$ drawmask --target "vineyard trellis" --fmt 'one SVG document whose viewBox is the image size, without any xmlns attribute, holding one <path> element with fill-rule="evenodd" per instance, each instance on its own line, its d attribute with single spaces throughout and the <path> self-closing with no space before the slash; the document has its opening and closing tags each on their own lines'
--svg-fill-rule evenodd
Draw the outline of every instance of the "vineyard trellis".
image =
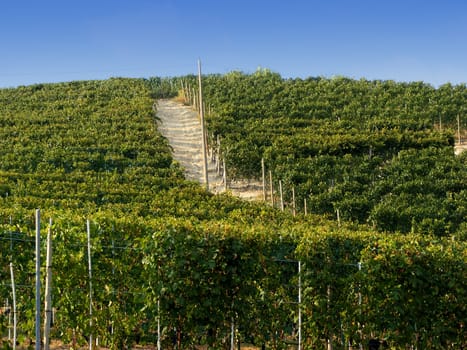
<svg viewBox="0 0 467 350">
<path fill-rule="evenodd" d="M 73 82 L 0 90 L 0 145 L 9 152 L 0 153 L 0 267 L 0 300 L 11 299 L 10 260 L 13 264 L 18 308 L 19 340 L 23 343 L 34 336 L 34 208 L 44 208 L 44 217 L 52 217 L 55 318 L 51 336 L 75 347 L 87 344 L 89 337 L 115 350 L 137 343 L 155 344 L 159 332 L 160 348 L 187 348 L 200 345 L 227 349 L 234 324 L 235 340 L 280 349 L 295 341 L 298 312 L 296 305 L 298 277 L 295 264 L 277 264 L 277 259 L 300 261 L 302 340 L 303 349 L 321 349 L 328 344 L 338 350 L 376 338 L 383 339 L 393 348 L 459 349 L 466 346 L 467 289 L 465 227 L 465 156 L 453 157 L 451 132 L 445 132 L 449 120 L 443 118 L 443 131 L 431 129 L 431 118 L 439 113 L 451 117 L 458 109 L 451 101 L 431 103 L 426 116 L 426 102 L 431 93 L 443 98 L 455 90 L 455 101 L 463 101 L 464 88 L 446 87 L 435 92 L 421 84 L 403 85 L 379 82 L 316 79 L 288 81 L 266 71 L 248 77 L 235 73 L 217 77 L 223 85 L 208 84 L 209 135 L 223 143 L 219 148 L 232 180 L 240 176 L 261 176 L 260 160 L 263 156 L 269 172 L 283 184 L 284 212 L 260 203 L 246 203 L 226 195 L 213 195 L 184 180 L 180 167 L 173 161 L 167 141 L 158 132 L 147 80 L 115 79 L 99 82 Z M 297 204 L 307 199 L 308 216 L 290 215 L 288 202 L 294 191 Z M 92 330 L 89 321 L 88 256 L 92 257 Z M 341 225 L 315 213 L 333 215 L 339 209 Z M 87 254 L 88 243 L 85 221 L 90 218 L 91 254 Z M 352 94 L 341 93 L 349 87 L 356 88 L 362 98 L 350 99 Z M 1 330 L 6 334 L 7 314 L 0 315 Z M 385 230 L 407 232 L 407 235 L 381 233 Z M 397 98 L 386 99 L 386 90 Z M 366 127 L 361 133 L 357 127 L 360 122 Z M 235 89 L 226 93 L 231 82 Z"/>
<path fill-rule="evenodd" d="M 406 239 L 376 238 L 364 233 L 348 232 L 343 228 L 327 235 L 307 235 L 297 240 L 282 233 L 279 240 L 267 238 L 259 232 L 252 236 L 213 233 L 213 227 L 194 227 L 187 222 L 174 222 L 155 229 L 149 241 L 118 241 L 112 236 L 118 225 L 103 226 L 93 219 L 90 224 L 93 264 L 93 323 L 91 328 L 85 300 L 89 298 L 86 251 L 88 247 L 85 221 L 73 228 L 58 218 L 51 227 L 54 240 L 54 280 L 54 319 L 51 336 L 78 343 L 86 341 L 77 334 L 95 334 L 94 341 L 117 348 L 128 342 L 135 342 L 134 333 L 140 334 L 140 342 L 158 344 L 162 348 L 173 347 L 172 336 L 178 348 L 193 343 L 205 343 L 215 347 L 222 347 L 224 335 L 231 339 L 233 323 L 236 341 L 265 342 L 278 349 L 291 342 L 304 348 L 316 347 L 325 339 L 337 349 L 362 344 L 371 337 L 380 337 L 389 342 L 410 342 L 415 328 L 411 327 L 403 332 L 391 309 L 377 304 L 394 298 L 402 268 L 407 279 L 401 279 L 411 293 L 428 292 L 417 270 L 439 268 L 431 265 L 441 253 L 450 257 L 438 270 L 437 290 L 431 297 L 456 290 L 456 302 L 450 298 L 430 311 L 430 317 L 441 317 L 439 313 L 456 315 L 458 331 L 457 340 L 451 339 L 449 344 L 442 328 L 417 336 L 421 344 L 434 344 L 433 332 L 439 332 L 441 346 L 455 347 L 465 342 L 462 330 L 465 293 L 462 288 L 465 283 L 465 250 L 460 242 L 431 243 L 421 237 Z M 34 328 L 26 315 L 34 315 L 30 296 L 34 285 L 31 275 L 32 243 L 30 232 L 11 234 L 12 225 L 3 225 L 0 245 L 14 248 L 14 259 L 30 268 L 17 271 L 19 294 L 19 323 L 23 339 Z M 425 312 L 407 298 L 401 315 L 403 324 L 406 312 L 417 314 L 417 330 L 427 326 Z M 407 251 L 402 257 L 419 260 L 401 260 L 392 254 L 393 249 Z M 133 267 L 127 269 L 121 264 L 132 255 Z M 68 307 L 79 320 L 72 326 L 72 314 L 66 315 Z M 144 278 L 137 284 L 131 281 L 135 273 Z M 5 298 L 7 283 L 1 283 L 2 297 Z M 172 333 L 172 327 L 180 327 L 182 334 Z M 122 307 L 110 312 L 119 299 Z M 389 317 L 393 325 L 378 322 Z M 122 318 L 127 318 L 127 326 L 117 321 Z M 16 249 L 25 243 L 30 249 Z M 74 263 L 64 265 L 64 257 Z M 454 279 L 457 285 L 450 287 Z"/>
<path fill-rule="evenodd" d="M 94 308 L 98 312 L 99 307 L 95 305 L 98 302 L 93 299 L 93 294 L 98 292 L 93 289 L 100 286 L 93 287 L 94 278 L 92 273 L 93 269 L 91 263 L 91 258 L 94 252 L 91 235 L 91 233 L 96 231 L 91 229 L 91 220 L 86 220 L 86 226 L 81 235 L 86 235 L 88 241 L 79 243 L 78 242 L 74 242 L 67 246 L 60 247 L 60 242 L 59 244 L 55 243 L 54 245 L 59 247 L 55 249 L 54 254 L 61 254 L 65 253 L 60 249 L 65 249 L 66 251 L 75 250 L 87 251 L 82 262 L 85 266 L 87 259 L 88 273 L 87 279 L 88 281 L 88 293 L 82 290 L 83 294 L 88 296 L 89 302 L 88 315 L 89 331 L 88 343 L 90 348 L 94 348 L 96 346 L 99 336 L 93 337 L 92 332 L 97 331 L 93 321 L 97 316 L 93 315 Z M 45 249 L 40 249 L 41 245 L 40 241 L 33 241 L 28 233 L 29 232 L 20 232 L 4 231 L 0 240 L 10 244 L 10 248 L 14 253 L 15 249 L 15 242 L 19 242 L 38 243 L 39 252 Z M 47 242 L 47 257 L 46 270 L 47 274 L 51 274 L 53 270 L 53 274 L 60 276 L 65 274 L 69 276 L 65 278 L 73 279 L 77 277 L 79 280 L 86 279 L 84 275 L 78 276 L 69 275 L 71 271 L 61 271 L 60 267 L 53 263 L 53 269 L 51 263 L 52 259 L 49 255 L 51 251 L 51 245 L 54 238 Z M 112 239 L 112 244 L 108 246 L 97 244 L 102 249 L 112 250 L 112 259 L 116 259 L 115 250 L 119 249 L 128 253 L 129 252 L 141 251 L 143 248 L 130 247 L 122 245 L 120 247 L 116 241 Z M 37 298 L 36 300 L 36 304 L 27 306 L 23 304 L 21 308 L 35 308 L 35 326 L 36 338 L 37 336 L 35 343 L 40 345 L 41 343 L 40 335 L 38 335 L 37 330 L 40 325 L 40 319 L 36 315 L 40 315 L 41 309 L 37 304 Z M 161 346 L 161 338 L 162 334 L 161 329 L 160 302 L 160 298 L 156 296 L 157 302 L 156 316 L 157 318 L 157 338 L 155 342 L 160 349 Z M 53 306 L 53 324 L 52 329 L 56 327 L 59 324 L 61 316 L 61 310 Z M 52 237 L 56 236 L 56 224 L 52 225 L 52 219 L 50 219 L 47 234 L 48 237 Z M 54 299 L 57 300 L 58 296 L 54 289 L 56 288 L 63 292 L 63 290 L 59 283 L 55 283 L 54 288 L 51 290 L 50 295 L 55 295 Z M 36 213 L 36 233 L 39 232 L 39 238 L 40 236 L 40 214 Z M 38 250 L 31 246 L 30 252 L 27 250 L 22 251 L 26 256 L 31 255 L 28 259 L 31 259 L 33 250 L 37 252 Z M 43 310 L 46 314 L 52 308 L 51 301 L 50 299 Z M 147 293 L 138 291 L 135 292 L 129 291 L 124 292 L 128 294 L 133 293 L 143 295 L 145 299 L 148 298 Z M 23 336 L 28 334 L 27 326 L 24 328 L 24 319 L 22 319 L 23 323 L 22 332 Z M 48 326 L 44 322 L 44 337 L 48 338 L 48 334 L 47 330 Z M 28 288 L 32 290 L 34 287 L 31 280 L 31 285 L 21 285 L 22 288 Z M 111 261 L 111 269 L 106 269 L 115 273 L 115 265 Z M 235 340 L 235 327 L 231 331 L 231 338 Z M 14 227 L 14 223 L 10 219 L 10 223 L 6 226 Z M 116 291 L 112 286 L 111 294 L 115 295 Z M 85 314 L 85 307 L 81 311 L 75 310 L 77 312 Z M 50 289 L 50 284 L 46 282 L 45 286 Z M 11 239 L 13 235 L 17 236 L 16 240 Z M 235 321 L 231 321 L 232 327 L 235 325 Z M 110 332 L 114 332 L 113 323 Z M 22 297 L 23 302 L 29 298 Z M 83 331 L 86 322 L 82 323 Z M 14 331 L 16 334 L 16 323 L 14 326 Z M 28 276 L 31 272 L 24 271 Z M 18 258 L 18 251 L 14 255 Z M 7 286 L 7 284 L 3 282 L 2 286 Z M 40 293 L 35 295 L 40 298 Z M 288 262 L 294 262 L 287 260 L 281 260 Z M 99 262 L 94 262 L 99 266 Z M 77 339 L 72 339 L 74 343 Z M 13 283 L 12 288 L 16 287 Z M 10 264 L 11 268 L 13 265 L 11 262 Z M 82 269 L 80 270 L 83 272 L 86 270 Z M 172 283 L 177 283 L 176 281 L 172 281 Z M 48 294 L 46 291 L 46 300 Z M 14 304 L 16 308 L 16 303 L 14 300 Z M 97 223 L 93 224 L 98 227 Z M 178 348 L 182 345 L 178 344 Z M 98 280 L 97 276 L 95 279 Z M 13 314 L 16 315 L 15 311 Z"/>
<path fill-rule="evenodd" d="M 270 344 L 273 348 L 281 348 L 291 335 L 304 348 L 317 347 L 324 339 L 336 349 L 344 349 L 374 337 L 385 338 L 389 343 L 408 344 L 415 340 L 423 346 L 455 348 L 466 342 L 464 333 L 466 290 L 466 248 L 464 243 L 450 240 L 434 241 L 422 236 L 393 237 L 375 237 L 369 232 L 352 232 L 342 227 L 333 232 L 314 234 L 287 234 L 283 231 L 273 236 L 258 231 L 252 235 L 245 235 L 232 226 L 221 227 L 202 224 L 197 227 L 186 221 L 160 222 L 151 229 L 154 233 L 146 240 L 136 237 L 123 241 L 116 240 L 115 232 L 121 229 L 117 223 L 100 223 L 93 219 L 90 224 L 91 245 L 87 244 L 85 222 L 76 221 L 70 226 L 69 218 L 56 218 L 52 227 L 55 248 L 53 301 L 55 305 L 53 335 L 67 341 L 84 342 L 77 333 L 96 335 L 93 339 L 117 349 L 127 342 L 138 341 L 133 336 L 139 333 L 141 341 L 157 344 L 162 348 L 199 343 L 222 347 L 224 336 L 233 335 L 231 326 L 235 324 L 236 339 Z M 15 223 L 3 225 L 0 245 L 13 248 L 15 265 L 31 267 L 17 271 L 20 312 L 19 322 L 23 337 L 34 329 L 25 316 L 34 315 L 32 298 L 24 294 L 24 289 L 32 292 L 34 283 L 31 278 L 32 238 L 28 231 L 12 234 Z M 93 299 L 92 328 L 86 308 L 88 270 L 86 249 L 91 246 L 93 260 Z M 420 294 L 430 306 L 428 310 L 411 297 Z M 297 286 L 300 286 L 300 307 L 290 307 L 297 304 Z M 5 298 L 7 284 L 3 283 L 1 294 Z M 434 318 L 441 322 L 438 326 L 430 324 Z M 172 344 L 172 326 L 177 330 Z M 426 275 L 438 277 L 426 282 Z M 410 323 L 416 314 L 417 326 Z M 30 248 L 18 250 L 24 243 Z M 297 275 L 297 261 L 301 270 Z"/>
<path fill-rule="evenodd" d="M 467 101 L 467 90 L 465 84 L 454 86 L 449 83 L 436 88 L 422 82 L 402 83 L 383 81 L 354 80 L 342 77 L 333 78 L 283 79 L 279 74 L 262 69 L 252 74 L 234 72 L 224 75 L 204 75 L 204 100 L 210 105 L 207 120 L 211 144 L 228 168 L 230 178 L 262 178 L 261 158 L 265 161 L 275 177 L 297 191 L 297 203 L 306 203 L 307 212 L 328 215 L 355 222 L 368 223 L 378 230 L 406 233 L 414 231 L 444 236 L 453 234 L 462 235 L 464 214 L 458 215 L 452 209 L 463 207 L 466 170 L 464 157 L 455 157 L 453 150 L 455 138 L 461 143 L 462 130 L 466 130 L 465 105 Z M 196 94 L 188 94 L 195 84 L 194 76 L 173 78 L 172 94 L 178 94 L 187 104 L 196 105 Z M 424 168 L 425 170 L 410 174 L 408 168 Z M 446 198 L 445 192 L 452 193 L 452 197 Z"/>
</svg>

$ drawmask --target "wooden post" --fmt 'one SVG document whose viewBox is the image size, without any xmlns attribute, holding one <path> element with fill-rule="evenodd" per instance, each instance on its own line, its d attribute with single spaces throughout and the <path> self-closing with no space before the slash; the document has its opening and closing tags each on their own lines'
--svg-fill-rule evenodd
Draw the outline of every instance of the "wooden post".
<svg viewBox="0 0 467 350">
<path fill-rule="evenodd" d="M 195 94 L 195 90 L 196 89 L 192 88 L 192 105 L 195 111 L 196 110 L 198 109 L 197 101 L 196 92 Z"/>
<path fill-rule="evenodd" d="M 280 200 L 280 205 L 281 211 L 284 211 L 284 206 L 283 195 L 282 182 L 283 181 L 279 180 L 279 184 Z"/>
<path fill-rule="evenodd" d="M 52 276 L 52 243 L 51 234 L 52 218 L 49 221 L 49 226 L 47 236 L 47 244 L 46 267 L 46 274 L 45 297 L 45 303 L 44 307 L 45 311 L 44 326 L 44 349 L 49 350 L 50 346 L 50 331 L 52 315 L 52 300 L 51 296 Z"/>
<path fill-rule="evenodd" d="M 358 286 L 358 298 L 359 308 L 360 318 L 362 315 L 362 293 L 360 289 L 360 283 Z M 360 322 L 358 322 L 358 332 L 360 335 L 360 339 L 363 339 L 363 333 Z M 362 264 L 360 260 L 357 264 L 358 270 L 360 273 L 362 269 Z M 360 341 L 359 348 L 362 349 L 363 349 L 363 345 Z"/>
<path fill-rule="evenodd" d="M 93 323 L 92 316 L 93 312 L 92 303 L 92 271 L 91 256 L 90 227 L 90 221 L 88 218 L 87 223 L 87 249 L 88 261 L 89 283 L 89 323 L 90 327 L 89 344 L 89 349 L 92 350 L 93 342 L 93 337 L 92 333 Z"/>
<path fill-rule="evenodd" d="M 226 192 L 228 188 L 227 181 L 227 176 L 226 163 L 224 158 L 223 160 L 223 176 L 224 188 Z"/>
<path fill-rule="evenodd" d="M 461 115 L 457 114 L 457 118 L 458 134 L 458 142 L 460 146 L 462 143 L 461 137 L 460 124 L 460 116 Z"/>
<path fill-rule="evenodd" d="M 14 273 L 13 264 L 14 263 L 10 262 L 10 270 L 12 289 L 12 299 L 13 303 L 12 307 L 13 313 L 13 350 L 17 349 L 16 348 L 17 336 L 17 322 L 16 301 L 16 291 Z"/>
<path fill-rule="evenodd" d="M 271 203 L 272 207 L 274 207 L 274 201 L 273 184 L 272 171 L 269 171 L 270 187 Z"/>
<path fill-rule="evenodd" d="M 181 90 L 182 92 L 182 97 L 184 101 L 185 99 L 185 93 L 184 82 L 182 78 L 180 81 Z"/>
<path fill-rule="evenodd" d="M 9 304 L 9 300 L 8 297 L 5 301 L 5 306 L 8 311 L 9 309 L 8 316 L 8 341 L 12 340 L 11 339 L 11 332 L 12 328 L 11 323 L 11 314 L 12 314 L 10 305 Z M 10 268 L 10 272 L 11 274 L 11 270 Z"/>
<path fill-rule="evenodd" d="M 331 287 L 329 284 L 327 287 L 327 312 L 329 313 L 331 301 Z M 329 334 L 329 338 L 327 340 L 327 350 L 333 350 L 333 346 L 331 334 Z"/>
<path fill-rule="evenodd" d="M 219 177 L 220 173 L 220 168 L 221 168 L 220 164 L 221 150 L 220 146 L 220 142 L 219 133 L 217 136 L 217 149 L 216 166 L 217 174 Z"/>
<path fill-rule="evenodd" d="M 185 88 L 185 104 L 187 105 L 191 104 L 191 92 L 189 86 L 188 88 L 188 83 L 186 83 Z"/>
<path fill-rule="evenodd" d="M 198 73 L 199 95 L 199 108 L 201 127 L 202 141 L 203 171 L 206 189 L 209 192 L 208 171 L 207 163 L 206 144 L 205 130 L 204 113 L 204 106 L 202 98 L 202 89 L 201 66 L 201 62 L 202 61 L 198 60 Z"/>
<path fill-rule="evenodd" d="M 307 211 L 307 200 L 308 199 L 304 198 L 304 215 L 306 216 L 308 214 Z"/>
<path fill-rule="evenodd" d="M 210 154 L 211 152 L 211 162 L 215 162 L 216 160 L 217 144 L 216 145 L 212 145 L 210 148 L 211 150 Z M 212 134 L 212 138 L 213 142 L 213 144 L 215 139 L 214 135 L 215 134 Z"/>
<path fill-rule="evenodd" d="M 338 227 L 339 227 L 341 226 L 340 213 L 339 209 L 336 210 L 337 219 Z"/>
<path fill-rule="evenodd" d="M 301 274 L 301 261 L 298 261 L 298 350 L 301 350 L 302 346 L 302 322 L 301 309 L 302 295 Z"/>
<path fill-rule="evenodd" d="M 265 169 L 264 158 L 262 158 L 261 161 L 262 174 L 262 178 L 263 196 L 263 201 L 266 202 L 266 196 L 265 179 Z"/>
<path fill-rule="evenodd" d="M 234 319 L 232 315 L 231 320 L 231 333 L 230 346 L 230 350 L 234 350 L 235 348 L 235 328 Z"/>
<path fill-rule="evenodd" d="M 40 279 L 40 223 L 40 209 L 36 209 L 35 215 L 36 223 L 36 238 L 35 242 L 36 246 L 36 258 L 35 256 L 36 264 L 36 305 L 35 328 L 35 350 L 41 350 L 41 336 L 40 332 L 41 318 L 41 311 L 40 304 L 41 300 L 40 295 L 40 290 L 41 286 Z"/>
<path fill-rule="evenodd" d="M 157 301 L 157 350 L 161 350 L 161 333 L 160 314 L 160 296 Z"/>
<path fill-rule="evenodd" d="M 295 194 L 295 190 L 293 186 L 292 188 L 292 204 L 293 216 L 296 216 L 296 211 Z"/>
</svg>

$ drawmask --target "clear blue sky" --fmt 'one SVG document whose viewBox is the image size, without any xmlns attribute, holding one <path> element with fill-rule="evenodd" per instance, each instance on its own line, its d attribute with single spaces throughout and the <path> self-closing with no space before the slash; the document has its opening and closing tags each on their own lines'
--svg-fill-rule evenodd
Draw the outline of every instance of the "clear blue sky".
<svg viewBox="0 0 467 350">
<path fill-rule="evenodd" d="M 332 76 L 340 75 L 358 79 L 392 79 L 398 81 L 424 81 L 436 86 L 448 82 L 455 84 L 467 83 L 467 0 L 201 0 L 0 0 L 0 88 L 34 83 L 107 78 L 113 76 L 140 77 L 181 75 L 195 73 L 198 57 L 203 62 L 203 73 L 224 73 L 234 70 L 253 72 L 260 66 L 277 72 L 286 77 Z"/>
</svg>

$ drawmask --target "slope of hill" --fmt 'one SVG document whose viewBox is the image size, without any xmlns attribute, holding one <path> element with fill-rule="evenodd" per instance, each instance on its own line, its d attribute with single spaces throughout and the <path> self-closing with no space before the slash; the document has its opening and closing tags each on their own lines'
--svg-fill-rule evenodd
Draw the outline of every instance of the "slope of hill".
<svg viewBox="0 0 467 350">
<path fill-rule="evenodd" d="M 2 206 L 21 206 L 25 208 L 66 208 L 91 212 L 109 206 L 131 203 L 144 206 L 159 191 L 171 184 L 182 183 L 183 175 L 176 167 L 172 167 L 172 159 L 168 143 L 156 131 L 150 99 L 143 81 L 114 79 L 107 81 L 76 82 L 33 86 L 0 91 L 1 144 L 2 152 L 0 158 L 0 180 L 3 190 Z"/>
<path fill-rule="evenodd" d="M 381 139 L 392 140 L 396 149 L 402 144 L 431 144 L 427 149 L 404 148 L 381 164 L 385 169 L 380 174 L 399 186 L 391 187 L 396 203 L 407 194 L 418 193 L 428 182 L 419 181 L 419 175 L 429 174 L 433 180 L 430 205 L 450 221 L 422 221 L 423 225 L 452 225 L 453 237 L 446 238 L 425 234 L 386 234 L 343 220 L 335 223 L 317 215 L 292 215 L 258 203 L 246 202 L 225 194 L 213 195 L 194 182 L 186 181 L 180 164 L 173 160 L 168 140 L 159 133 L 148 81 L 131 79 L 50 84 L 0 90 L 0 300 L 11 307 L 12 275 L 16 282 L 20 342 L 34 337 L 34 246 L 36 233 L 34 208 L 40 207 L 44 218 L 52 217 L 52 223 L 40 222 L 42 240 L 50 229 L 53 245 L 53 299 L 55 309 L 52 337 L 76 347 L 92 338 L 112 349 L 130 348 L 134 343 L 161 344 L 162 348 L 225 347 L 226 339 L 253 340 L 270 348 L 280 348 L 296 340 L 298 315 L 302 316 L 302 336 L 308 349 L 321 349 L 325 342 L 343 348 L 368 343 L 370 337 L 384 337 L 392 348 L 403 349 L 411 347 L 457 349 L 467 345 L 465 329 L 467 322 L 467 249 L 465 241 L 465 180 L 452 180 L 463 173 L 465 164 L 454 161 L 448 147 L 441 147 L 450 137 L 424 131 L 405 134 L 393 130 L 381 134 Z M 265 150 L 260 147 L 245 150 L 244 145 L 256 140 L 285 143 L 301 132 L 295 144 L 312 148 L 299 127 L 308 120 L 292 120 L 293 128 L 282 120 L 264 120 L 259 130 L 251 120 L 242 120 L 248 110 L 259 120 L 267 106 L 253 95 L 237 109 L 219 101 L 212 108 L 223 106 L 230 119 L 211 119 L 212 123 L 231 127 L 233 134 L 223 136 L 223 155 L 244 160 L 243 169 L 248 169 L 249 155 L 256 159 Z M 354 165 L 356 173 L 366 169 L 362 159 L 344 154 L 347 167 L 339 167 L 329 154 L 319 158 L 309 157 L 311 166 L 301 173 L 304 179 L 322 169 L 325 178 L 331 170 L 351 188 L 359 183 L 348 170 Z M 332 137 L 333 123 L 315 124 L 305 131 L 316 137 L 318 130 L 330 139 L 317 149 L 334 149 L 334 156 L 360 138 L 340 125 L 341 140 Z M 359 208 L 351 191 L 337 184 L 331 192 L 324 182 L 325 206 L 346 192 L 350 208 Z M 276 168 L 292 162 L 278 148 Z M 0 314 L 0 332 L 11 326 L 5 314 Z M 233 90 L 217 98 L 226 100 L 245 93 Z M 394 221 L 393 211 L 381 211 L 381 218 Z M 297 300 L 299 280 L 303 292 L 299 306 Z M 430 197 L 420 197 L 418 202 L 422 208 Z M 45 246 L 41 246 L 41 261 L 45 262 Z M 229 173 L 242 175 L 240 166 Z M 436 201 L 441 192 L 447 202 Z M 363 142 L 361 154 L 368 154 Z"/>
<path fill-rule="evenodd" d="M 214 136 L 211 142 L 221 139 L 221 153 L 233 178 L 261 178 L 261 157 L 273 175 L 276 191 L 280 180 L 284 189 L 283 197 L 290 207 L 295 201 L 298 211 L 304 211 L 305 201 L 309 212 L 334 216 L 343 220 L 370 224 L 382 231 L 416 232 L 448 235 L 463 232 L 467 171 L 465 157 L 454 157 L 454 128 L 467 103 L 467 90 L 465 86 L 444 85 L 437 89 L 422 83 L 397 83 L 390 81 L 372 81 L 337 78 L 282 79 L 279 75 L 266 70 L 261 70 L 251 75 L 234 72 L 224 75 L 207 75 L 203 81 L 209 134 Z M 181 96 L 193 101 L 192 88 L 197 86 L 194 77 L 187 75 L 171 85 L 179 87 Z M 465 119 L 461 116 L 459 125 L 465 129 Z"/>
</svg>

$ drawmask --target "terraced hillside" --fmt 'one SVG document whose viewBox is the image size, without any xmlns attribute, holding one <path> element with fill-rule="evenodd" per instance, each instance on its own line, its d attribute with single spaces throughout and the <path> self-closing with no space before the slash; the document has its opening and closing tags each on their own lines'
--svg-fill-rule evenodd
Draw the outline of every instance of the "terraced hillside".
<svg viewBox="0 0 467 350">
<path fill-rule="evenodd" d="M 442 236 L 464 231 L 467 184 L 466 155 L 454 156 L 454 139 L 459 127 L 462 134 L 467 128 L 467 118 L 464 111 L 467 105 L 467 89 L 465 85 L 454 86 L 447 84 L 436 89 L 422 82 L 404 83 L 381 81 L 354 80 L 342 77 L 332 78 L 284 79 L 278 74 L 265 70 L 259 70 L 253 74 L 234 72 L 224 75 L 207 75 L 203 82 L 209 133 L 213 146 L 220 140 L 220 153 L 226 163 L 231 178 L 262 178 L 261 159 L 265 159 L 266 173 L 272 172 L 277 204 L 279 200 L 279 181 L 282 185 L 286 211 L 307 211 L 341 220 L 368 224 L 381 231 L 430 233 Z M 196 80 L 191 75 L 174 81 L 172 86 L 179 89 L 179 95 L 194 103 L 192 90 L 196 88 Z"/>
<path fill-rule="evenodd" d="M 23 344 L 34 337 L 35 295 L 35 208 L 40 208 L 43 219 L 40 224 L 41 281 L 45 270 L 45 237 L 50 230 L 53 244 L 52 264 L 54 321 L 50 337 L 74 348 L 99 339 L 99 346 L 115 349 L 129 348 L 137 344 L 155 347 L 160 342 L 163 349 L 206 347 L 223 349 L 230 340 L 278 349 L 297 341 L 299 323 L 304 348 L 322 349 L 325 343 L 337 348 L 358 347 L 376 336 L 396 349 L 411 348 L 458 349 L 466 346 L 467 265 L 465 236 L 465 181 L 458 176 L 465 173 L 465 157 L 454 158 L 452 148 L 443 146 L 452 136 L 410 129 L 409 136 L 398 133 L 396 127 L 379 135 L 398 144 L 421 142 L 439 147 L 406 148 L 376 164 L 385 167 L 379 174 L 392 181 L 393 204 L 402 198 L 436 208 L 432 221 L 416 221 L 427 212 L 413 212 L 409 219 L 415 232 L 386 234 L 343 217 L 341 221 L 329 220 L 323 215 L 292 214 L 264 204 L 245 202 L 226 194 L 212 195 L 195 182 L 185 180 L 184 171 L 173 157 L 169 141 L 160 134 L 149 79 L 112 79 L 108 80 L 48 84 L 0 90 L 0 299 L 3 304 L 0 315 L 1 344 L 11 328 L 12 283 L 16 285 L 18 340 Z M 224 131 L 222 153 L 233 167 L 233 159 L 244 159 L 242 167 L 230 168 L 231 177 L 249 168 L 249 160 L 263 155 L 264 148 L 242 148 L 254 141 L 304 143 L 304 149 L 315 149 L 312 142 L 306 143 L 304 130 L 314 137 L 327 131 L 320 149 L 355 144 L 344 140 L 360 140 L 357 133 L 349 138 L 344 124 L 339 129 L 343 139 L 332 137 L 332 122 L 314 130 L 275 120 L 262 120 L 258 130 L 252 120 L 242 120 L 245 111 L 253 112 L 258 122 L 267 105 L 253 97 L 237 108 L 227 102 L 234 96 L 244 96 L 245 90 L 231 90 L 212 103 L 211 131 L 224 126 L 232 131 L 230 136 Z M 328 171 L 341 176 L 333 192 L 324 186 L 323 213 L 343 195 L 349 200 L 349 208 L 360 208 L 350 189 L 379 179 L 354 178 L 365 167 L 350 154 L 336 159 L 348 160 L 343 168 L 329 155 L 309 156 L 308 161 L 317 165 L 299 174 L 313 185 L 321 169 L 327 182 Z M 269 161 L 277 154 L 276 170 L 292 162 L 286 155 L 289 149 L 271 148 Z M 401 209 L 384 203 L 395 211 L 380 211 L 383 219 L 394 220 L 393 212 Z M 420 174 L 436 180 L 429 188 Z M 237 75 L 214 78 L 237 82 Z M 444 227 L 442 232 L 432 232 L 425 227 Z M 220 119 L 224 112 L 231 119 Z M 354 166 L 357 171 L 345 173 Z"/>
</svg>

